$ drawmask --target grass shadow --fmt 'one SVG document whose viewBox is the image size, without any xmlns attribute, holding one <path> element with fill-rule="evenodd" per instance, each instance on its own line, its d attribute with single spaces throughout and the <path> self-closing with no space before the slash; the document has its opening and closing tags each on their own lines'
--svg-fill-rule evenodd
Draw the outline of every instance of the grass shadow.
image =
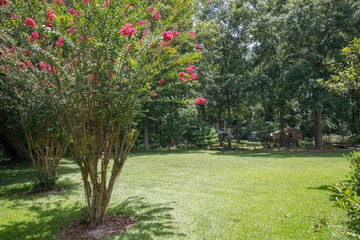
<svg viewBox="0 0 360 240">
<path fill-rule="evenodd" d="M 182 236 L 183 237 L 187 235 L 179 233 L 175 227 L 174 219 L 171 213 L 172 210 L 171 203 L 153 204 L 147 203 L 144 198 L 140 197 L 130 197 L 118 205 L 109 209 L 109 213 L 123 214 L 127 216 L 134 216 L 136 219 L 136 224 L 132 228 L 125 232 L 117 236 L 115 239 L 143 239 L 141 240 L 153 239 L 157 237 L 171 238 L 177 236 L 177 237 Z"/>
<path fill-rule="evenodd" d="M 31 163 L 27 163 L 23 164 L 19 164 L 7 166 L 0 166 L 0 199 L 2 195 L 15 193 L 23 191 L 28 190 L 28 185 L 31 183 L 35 176 L 35 171 Z M 58 175 L 59 177 L 79 172 L 76 166 L 70 164 L 69 160 L 65 160 L 61 162 L 60 161 L 60 165 L 58 169 Z"/>
<path fill-rule="evenodd" d="M 87 209 L 83 203 L 77 202 L 67 205 L 65 196 L 61 196 L 61 198 L 54 201 L 42 203 L 31 202 L 27 203 L 28 216 L 22 216 L 22 219 L 29 219 L 20 221 L 11 221 L 6 224 L 0 224 L 0 239 L 4 240 L 23 239 L 58 239 L 58 235 L 62 227 L 67 225 L 76 220 L 83 219 L 87 216 Z M 150 204 L 146 202 L 144 198 L 136 197 L 132 197 L 127 199 L 118 205 L 110 208 L 108 211 L 109 214 L 122 214 L 128 216 L 132 216 L 136 217 L 136 224 L 131 228 L 119 235 L 110 237 L 110 239 L 141 239 L 146 240 L 161 236 L 167 238 L 174 236 L 185 236 L 185 234 L 178 233 L 175 228 L 173 217 L 170 212 L 174 209 L 168 206 L 170 204 Z M 20 205 L 14 204 L 12 208 L 22 207 Z"/>
<path fill-rule="evenodd" d="M 329 195 L 329 200 L 335 203 L 336 202 L 336 198 L 340 196 L 338 192 L 338 191 L 335 190 L 331 188 L 330 189 L 331 185 L 321 185 L 323 186 L 315 187 L 310 187 L 306 189 L 312 190 L 316 190 L 327 191 L 331 192 L 330 197 Z"/>
<path fill-rule="evenodd" d="M 86 213 L 86 209 L 83 204 L 79 202 L 69 205 L 64 204 L 65 200 L 63 199 L 58 199 L 60 200 L 38 204 L 34 203 L 27 203 L 28 216 L 22 216 L 22 219 L 28 219 L 21 221 L 15 221 L 0 225 L 2 229 L 0 232 L 0 239 L 6 240 L 9 239 L 54 239 L 63 225 L 69 224 L 72 220 L 81 218 Z M 17 207 L 15 203 L 14 207 Z"/>
</svg>

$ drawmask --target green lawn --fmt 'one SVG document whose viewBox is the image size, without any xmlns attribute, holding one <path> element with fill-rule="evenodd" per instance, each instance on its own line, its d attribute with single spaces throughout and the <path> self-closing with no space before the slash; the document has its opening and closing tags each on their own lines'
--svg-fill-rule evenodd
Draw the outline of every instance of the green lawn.
<svg viewBox="0 0 360 240">
<path fill-rule="evenodd" d="M 328 190 L 329 185 L 345 179 L 349 169 L 348 163 L 342 157 L 343 152 L 316 153 L 308 152 L 289 152 L 253 151 L 229 153 L 222 153 L 218 151 L 198 151 L 193 151 L 132 154 L 125 166 L 111 200 L 109 212 L 136 216 L 137 224 L 126 232 L 110 239 L 345 239 L 341 226 L 348 220 L 344 211 L 334 206 L 334 193 Z M 0 239 L 53 239 L 61 227 L 82 216 L 85 210 L 84 206 L 85 202 L 80 174 L 69 158 L 62 162 L 59 172 L 60 184 L 69 186 L 68 191 L 50 195 L 27 196 L 19 193 L 25 190 L 31 179 L 31 166 L 0 166 Z"/>
</svg>

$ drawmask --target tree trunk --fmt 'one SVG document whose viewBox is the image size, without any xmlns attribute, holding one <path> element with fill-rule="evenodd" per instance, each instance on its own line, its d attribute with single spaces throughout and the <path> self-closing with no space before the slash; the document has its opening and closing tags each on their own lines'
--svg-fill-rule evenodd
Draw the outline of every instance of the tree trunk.
<svg viewBox="0 0 360 240">
<path fill-rule="evenodd" d="M 172 148 L 176 148 L 175 142 L 175 138 L 173 137 L 172 136 L 171 146 Z"/>
<path fill-rule="evenodd" d="M 280 127 L 280 140 L 281 146 L 285 147 L 286 145 L 285 130 L 284 131 L 285 126 L 284 117 L 284 107 L 282 104 L 279 108 Z"/>
<path fill-rule="evenodd" d="M 240 136 L 241 129 L 240 126 L 240 121 L 238 116 L 237 115 L 236 120 L 237 131 L 236 133 L 237 137 L 236 135 L 237 140 L 237 144 L 240 144 L 240 139 L 241 141 Z"/>
<path fill-rule="evenodd" d="M 231 141 L 231 115 L 230 98 L 229 92 L 227 89 L 227 101 L 228 105 L 227 106 L 228 110 L 227 123 L 227 140 L 228 144 L 227 148 L 229 152 L 232 148 Z"/>
<path fill-rule="evenodd" d="M 221 108 L 219 104 L 219 125 L 220 129 L 218 130 L 220 130 L 219 134 L 220 146 L 223 146 L 223 121 L 221 113 Z"/>
<path fill-rule="evenodd" d="M 144 127 L 144 149 L 145 151 L 149 151 L 149 140 L 148 131 L 148 127 L 146 124 Z"/>
<path fill-rule="evenodd" d="M 315 143 L 315 147 L 320 148 L 322 148 L 323 144 L 322 124 L 321 114 L 322 115 L 321 111 L 317 111 L 315 110 L 313 111 L 313 115 L 314 133 Z"/>
<path fill-rule="evenodd" d="M 22 142 L 19 140 L 17 138 L 10 130 L 4 127 L 3 127 L 1 128 L 0 129 L 0 144 L 2 144 L 8 153 L 9 153 L 13 160 L 16 159 L 29 159 L 30 155 L 29 156 L 29 152 Z"/>
</svg>

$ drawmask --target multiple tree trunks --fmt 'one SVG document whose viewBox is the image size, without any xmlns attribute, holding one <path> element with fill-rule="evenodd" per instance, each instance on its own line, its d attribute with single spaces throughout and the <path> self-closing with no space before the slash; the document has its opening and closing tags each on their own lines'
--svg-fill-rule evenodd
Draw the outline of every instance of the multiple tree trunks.
<svg viewBox="0 0 360 240">
<path fill-rule="evenodd" d="M 20 159 L 29 159 L 30 155 L 28 150 L 21 141 L 17 138 L 15 134 L 10 130 L 5 127 L 1 127 L 0 130 L 0 144 L 2 144 L 8 153 L 9 153 L 13 160 Z"/>
</svg>

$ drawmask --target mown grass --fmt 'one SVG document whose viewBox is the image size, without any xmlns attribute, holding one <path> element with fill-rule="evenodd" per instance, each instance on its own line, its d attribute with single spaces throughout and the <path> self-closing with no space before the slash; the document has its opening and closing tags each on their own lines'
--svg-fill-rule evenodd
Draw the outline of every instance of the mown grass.
<svg viewBox="0 0 360 240">
<path fill-rule="evenodd" d="M 137 153 L 130 156 L 119 179 L 109 207 L 109 213 L 122 213 L 137 217 L 137 224 L 123 233 L 109 239 L 345 239 L 343 226 L 348 220 L 344 211 L 334 206 L 334 193 L 327 189 L 329 185 L 345 179 L 349 170 L 348 163 L 344 161 L 341 152 L 314 153 L 310 152 L 289 152 L 255 151 L 224 153 L 217 151 L 194 150 L 181 152 L 171 151 L 152 153 Z M 61 227 L 83 216 L 86 211 L 82 182 L 77 168 L 70 159 L 64 159 L 59 170 L 60 184 L 70 187 L 67 191 L 49 195 L 42 194 L 34 196 L 20 194 L 31 181 L 31 165 L 10 166 L 0 166 L 0 239 L 54 239 Z"/>
</svg>

